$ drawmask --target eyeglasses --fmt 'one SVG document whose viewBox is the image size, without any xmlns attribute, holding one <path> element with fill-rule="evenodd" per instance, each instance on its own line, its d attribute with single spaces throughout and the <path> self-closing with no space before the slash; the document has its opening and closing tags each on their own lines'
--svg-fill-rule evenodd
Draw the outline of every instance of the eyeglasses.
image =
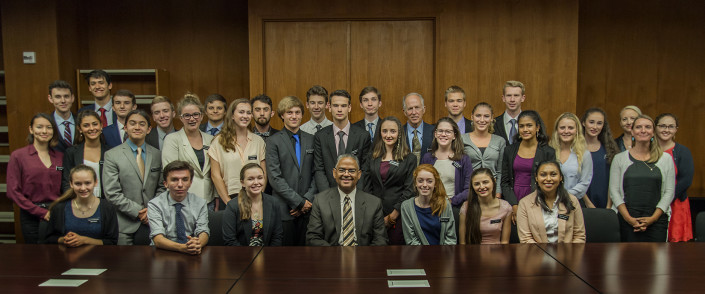
<svg viewBox="0 0 705 294">
<path fill-rule="evenodd" d="M 186 113 L 182 114 L 181 117 L 182 118 L 186 120 L 190 120 L 191 118 L 195 119 L 199 119 L 200 118 L 202 114 L 199 112 L 197 112 L 192 114 Z"/>
<path fill-rule="evenodd" d="M 446 130 L 436 129 L 436 133 L 443 135 L 450 135 L 454 134 L 454 131 L 452 130 Z"/>
<path fill-rule="evenodd" d="M 675 125 L 670 125 L 660 124 L 656 126 L 659 128 L 664 129 L 673 130 L 677 129 L 677 126 Z"/>
<path fill-rule="evenodd" d="M 340 174 L 344 174 L 347 173 L 351 174 L 351 175 L 356 173 L 357 171 L 357 169 L 350 169 L 338 168 L 337 170 Z"/>
</svg>

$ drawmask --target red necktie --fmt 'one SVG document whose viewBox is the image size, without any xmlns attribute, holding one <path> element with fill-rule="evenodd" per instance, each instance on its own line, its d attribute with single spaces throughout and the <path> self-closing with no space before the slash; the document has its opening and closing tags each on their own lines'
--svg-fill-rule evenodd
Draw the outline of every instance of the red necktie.
<svg viewBox="0 0 705 294">
<path fill-rule="evenodd" d="M 106 114 L 105 113 L 106 111 L 107 110 L 101 107 L 99 110 L 100 112 L 100 117 L 103 128 L 107 127 L 108 125 Z"/>
</svg>

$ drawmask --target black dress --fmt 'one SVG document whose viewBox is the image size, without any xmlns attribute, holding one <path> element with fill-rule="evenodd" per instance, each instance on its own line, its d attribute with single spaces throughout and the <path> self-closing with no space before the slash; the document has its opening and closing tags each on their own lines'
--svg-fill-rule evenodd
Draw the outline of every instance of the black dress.
<svg viewBox="0 0 705 294">
<path fill-rule="evenodd" d="M 630 153 L 629 158 L 633 163 L 627 169 L 624 174 L 623 186 L 624 194 L 624 201 L 630 216 L 635 218 L 652 216 L 657 207 L 657 205 L 661 198 L 662 175 L 660 170 L 655 163 L 647 163 L 633 158 Z M 633 227 L 622 218 L 621 214 L 618 214 L 620 223 L 621 240 L 624 242 L 665 242 L 667 238 L 668 220 L 668 215 L 664 212 L 658 220 L 652 224 L 643 232 L 634 232 Z"/>
</svg>

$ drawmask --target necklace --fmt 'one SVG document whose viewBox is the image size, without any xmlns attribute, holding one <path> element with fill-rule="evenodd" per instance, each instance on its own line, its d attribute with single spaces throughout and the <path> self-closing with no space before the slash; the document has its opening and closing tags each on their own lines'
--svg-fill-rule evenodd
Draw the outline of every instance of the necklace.
<svg viewBox="0 0 705 294">
<path fill-rule="evenodd" d="M 649 171 L 653 171 L 653 167 L 649 166 L 646 162 L 647 161 L 640 161 L 642 162 L 651 170 Z"/>
<path fill-rule="evenodd" d="M 86 214 L 85 213 L 92 210 L 92 205 L 94 201 L 90 201 L 92 202 L 88 205 L 88 209 L 86 210 L 82 210 L 79 206 L 77 200 L 74 200 L 75 208 L 79 211 L 80 211 L 82 216 Z"/>
</svg>

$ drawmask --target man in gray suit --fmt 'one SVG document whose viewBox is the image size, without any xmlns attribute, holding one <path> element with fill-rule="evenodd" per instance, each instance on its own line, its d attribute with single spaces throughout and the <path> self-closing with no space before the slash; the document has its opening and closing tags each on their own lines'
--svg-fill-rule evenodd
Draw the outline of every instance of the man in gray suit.
<svg viewBox="0 0 705 294">
<path fill-rule="evenodd" d="M 283 121 L 285 128 L 269 137 L 266 142 L 267 174 L 272 190 L 272 194 L 287 205 L 281 205 L 282 226 L 284 233 L 283 246 L 300 246 L 305 245 L 305 235 L 314 196 L 317 190 L 313 176 L 313 136 L 301 130 L 300 126 L 304 110 L 304 105 L 297 97 L 287 96 L 280 101 L 277 108 L 277 113 Z"/>
<path fill-rule="evenodd" d="M 356 185 L 361 176 L 357 157 L 350 154 L 342 154 L 338 158 L 333 174 L 338 185 L 315 196 L 308 226 L 307 238 L 307 245 L 318 246 L 354 246 L 387 245 L 388 241 L 383 217 L 381 200 L 377 197 L 356 189 Z"/>
<path fill-rule="evenodd" d="M 165 190 L 161 180 L 161 154 L 159 150 L 145 143 L 145 137 L 150 129 L 149 116 L 143 109 L 131 110 L 127 115 L 125 128 L 129 138 L 123 143 L 105 153 L 105 160 L 103 170 L 102 179 L 105 197 L 118 209 L 119 236 L 118 245 L 130 245 L 134 244 L 145 245 L 149 244 L 149 232 L 147 212 L 147 204 L 154 197 Z"/>
</svg>

